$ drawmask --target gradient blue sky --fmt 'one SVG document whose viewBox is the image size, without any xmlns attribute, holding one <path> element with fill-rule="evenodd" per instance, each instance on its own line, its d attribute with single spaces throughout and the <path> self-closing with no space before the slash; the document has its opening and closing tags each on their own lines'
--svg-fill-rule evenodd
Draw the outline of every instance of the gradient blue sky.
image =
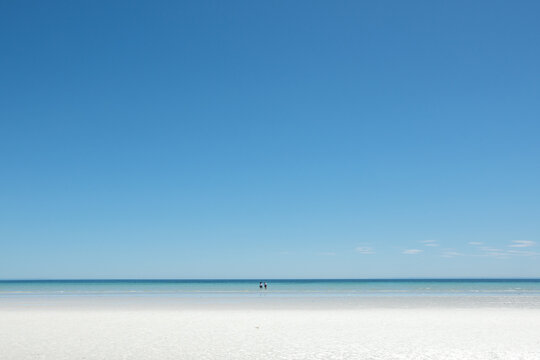
<svg viewBox="0 0 540 360">
<path fill-rule="evenodd" d="M 0 278 L 174 278 L 540 277 L 540 3 L 536 1 L 248 1 L 88 1 L 1 1 L 0 6 Z"/>
</svg>

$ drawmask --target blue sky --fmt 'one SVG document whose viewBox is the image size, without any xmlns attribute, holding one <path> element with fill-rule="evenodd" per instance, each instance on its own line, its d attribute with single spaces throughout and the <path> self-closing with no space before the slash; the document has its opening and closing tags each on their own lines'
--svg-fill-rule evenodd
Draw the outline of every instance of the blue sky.
<svg viewBox="0 0 540 360">
<path fill-rule="evenodd" d="M 0 15 L 0 278 L 228 278 L 503 277 L 540 277 L 540 92 L 539 3 L 535 1 L 370 1 L 250 1 L 189 1 L 1 2 Z"/>
</svg>

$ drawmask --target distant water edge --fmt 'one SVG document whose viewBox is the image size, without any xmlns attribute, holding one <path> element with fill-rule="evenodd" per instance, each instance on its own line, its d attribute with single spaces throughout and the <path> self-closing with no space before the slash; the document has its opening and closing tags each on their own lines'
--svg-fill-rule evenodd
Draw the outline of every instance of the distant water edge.
<svg viewBox="0 0 540 360">
<path fill-rule="evenodd" d="M 144 296 L 256 296 L 262 294 L 270 296 L 424 296 L 436 296 L 540 296 L 540 279 L 330 279 L 256 279 L 228 280 L 224 279 L 210 280 L 168 280 L 163 279 L 149 280 L 99 280 L 0 280 L 0 297 L 13 296 L 60 295 L 88 295 L 105 296 L 109 295 Z M 267 283 L 268 289 L 260 288 L 260 282 Z"/>
</svg>

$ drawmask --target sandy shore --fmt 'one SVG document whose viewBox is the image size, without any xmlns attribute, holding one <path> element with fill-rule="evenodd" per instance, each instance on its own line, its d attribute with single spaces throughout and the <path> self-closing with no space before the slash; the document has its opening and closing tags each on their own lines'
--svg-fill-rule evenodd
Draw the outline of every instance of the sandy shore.
<svg viewBox="0 0 540 360">
<path fill-rule="evenodd" d="M 257 304 L 253 301 L 244 303 L 220 301 L 213 299 L 202 302 L 196 300 L 164 302 L 148 299 L 130 302 L 126 299 L 88 299 L 74 298 L 43 301 L 35 298 L 25 301 L 11 299 L 0 301 L 0 358 L 4 360 L 49 359 L 351 359 L 540 359 L 540 309 L 532 308 L 485 306 L 474 308 L 455 306 L 433 306 L 399 307 L 386 304 L 365 306 L 342 306 L 337 302 L 328 301 L 318 306 L 315 300 L 303 307 L 300 302 L 293 303 L 275 299 Z"/>
</svg>

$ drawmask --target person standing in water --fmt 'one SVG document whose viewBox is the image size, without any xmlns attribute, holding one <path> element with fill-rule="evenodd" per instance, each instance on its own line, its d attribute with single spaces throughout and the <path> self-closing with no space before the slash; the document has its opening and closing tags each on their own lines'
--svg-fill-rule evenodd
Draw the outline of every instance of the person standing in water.
<svg viewBox="0 0 540 360">
<path fill-rule="evenodd" d="M 264 282 L 264 287 L 266 291 L 267 288 L 267 284 L 268 283 Z"/>
<path fill-rule="evenodd" d="M 259 284 L 259 288 L 262 289 L 263 287 L 263 285 L 261 281 Z"/>
</svg>

